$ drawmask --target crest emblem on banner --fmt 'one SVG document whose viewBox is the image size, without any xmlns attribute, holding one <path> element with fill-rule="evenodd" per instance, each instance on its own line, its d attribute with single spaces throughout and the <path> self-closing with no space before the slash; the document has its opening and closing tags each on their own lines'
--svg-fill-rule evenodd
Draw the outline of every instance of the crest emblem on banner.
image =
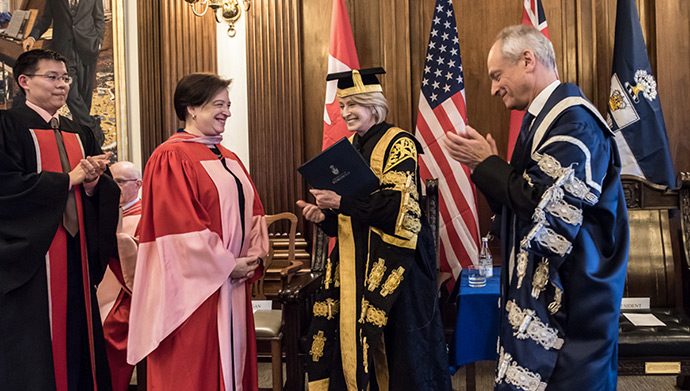
<svg viewBox="0 0 690 391">
<path fill-rule="evenodd" d="M 645 70 L 637 70 L 635 73 L 634 80 L 637 84 L 633 86 L 628 82 L 625 83 L 627 90 L 635 103 L 639 103 L 639 93 L 642 92 L 643 96 L 651 102 L 657 97 L 657 86 L 654 77 Z"/>
</svg>

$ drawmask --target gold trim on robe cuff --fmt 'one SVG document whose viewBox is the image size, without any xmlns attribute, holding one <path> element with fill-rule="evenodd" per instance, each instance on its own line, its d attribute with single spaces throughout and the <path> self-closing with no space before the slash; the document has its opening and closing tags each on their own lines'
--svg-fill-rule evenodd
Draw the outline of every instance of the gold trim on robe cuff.
<svg viewBox="0 0 690 391">
<path fill-rule="evenodd" d="M 327 378 L 326 379 L 322 379 L 314 381 L 311 381 L 308 383 L 309 391 L 328 391 L 329 389 L 329 384 L 330 380 L 331 379 Z"/>
</svg>

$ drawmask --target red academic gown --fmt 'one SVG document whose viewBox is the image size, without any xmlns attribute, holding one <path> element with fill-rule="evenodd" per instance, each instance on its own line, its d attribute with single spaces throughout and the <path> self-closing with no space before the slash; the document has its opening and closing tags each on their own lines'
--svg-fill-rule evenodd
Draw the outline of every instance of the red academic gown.
<svg viewBox="0 0 690 391">
<path fill-rule="evenodd" d="M 11 391 L 94 389 L 107 391 L 111 387 L 93 284 L 99 283 L 108 260 L 114 252 L 119 189 L 110 176 L 102 175 L 91 196 L 86 196 L 81 186 L 74 187 L 79 219 L 79 232 L 73 239 L 61 225 L 69 190 L 69 176 L 63 173 L 54 132 L 46 121 L 35 111 L 24 105 L 8 111 L 0 111 L 0 233 L 0 356 L 0 389 Z M 78 126 L 66 118 L 60 116 L 60 129 L 71 168 L 75 167 L 83 157 L 102 153 L 89 129 Z"/>
<path fill-rule="evenodd" d="M 135 236 L 135 232 L 141 216 L 141 201 L 139 199 L 122 209 L 122 220 L 117 232 L 119 259 L 111 259 L 102 281 L 98 288 L 97 292 L 109 365 L 113 387 L 113 391 L 127 391 L 132 375 L 134 366 L 127 363 L 126 358 L 127 337 L 129 326 L 129 315 L 131 303 L 131 293 L 138 242 Z"/>
<path fill-rule="evenodd" d="M 231 280 L 230 275 L 239 257 L 254 256 L 264 257 L 268 250 L 268 238 L 262 205 L 247 172 L 235 154 L 219 145 L 221 160 L 198 137 L 180 131 L 156 149 L 146 165 L 143 188 L 143 211 L 139 229 L 140 238 L 132 300 L 128 346 L 128 362 L 134 364 L 147 356 L 148 384 L 151 390 L 191 389 L 208 390 L 258 390 L 255 337 L 248 282 L 238 283 Z"/>
</svg>

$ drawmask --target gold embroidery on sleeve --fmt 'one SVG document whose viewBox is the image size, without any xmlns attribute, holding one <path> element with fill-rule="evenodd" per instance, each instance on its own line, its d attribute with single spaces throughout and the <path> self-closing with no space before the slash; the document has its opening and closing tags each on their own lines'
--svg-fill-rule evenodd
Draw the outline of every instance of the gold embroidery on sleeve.
<svg viewBox="0 0 690 391">
<path fill-rule="evenodd" d="M 315 302 L 313 308 L 313 312 L 314 316 L 326 317 L 329 320 L 333 319 L 339 310 L 339 301 L 329 298 L 324 302 Z"/>
<path fill-rule="evenodd" d="M 323 331 L 319 330 L 317 334 L 313 336 L 313 342 L 309 354 L 312 355 L 313 362 L 318 362 L 323 355 L 326 339 Z"/>
<path fill-rule="evenodd" d="M 374 263 L 368 277 L 368 290 L 373 292 L 379 286 L 382 279 L 387 268 L 386 268 L 384 259 L 380 258 Z"/>
<path fill-rule="evenodd" d="M 331 271 L 332 273 L 332 264 L 330 258 L 328 258 L 327 261 L 326 265 L 326 269 L 324 279 L 324 285 L 325 289 L 329 289 L 330 285 L 333 281 Z"/>
<path fill-rule="evenodd" d="M 393 293 L 394 291 L 404 279 L 403 274 L 405 270 L 403 267 L 398 267 L 397 269 L 392 271 L 383 286 L 380 293 L 384 297 L 388 295 Z"/>
<path fill-rule="evenodd" d="M 416 164 L 417 159 L 417 155 L 416 146 L 413 140 L 407 137 L 402 137 L 395 141 L 395 142 L 391 148 L 388 160 L 383 171 L 386 172 L 401 162 L 410 158 L 414 160 Z"/>
<path fill-rule="evenodd" d="M 335 288 L 339 288 L 340 286 L 340 264 L 336 265 L 334 276 L 334 286 Z"/>
<path fill-rule="evenodd" d="M 368 352 L 369 346 L 367 342 L 367 338 L 365 335 L 362 340 L 363 360 L 364 373 L 369 373 L 368 368 Z M 361 334 L 361 330 L 360 328 L 360 332 Z"/>
<path fill-rule="evenodd" d="M 363 298 L 362 301 L 361 313 L 358 322 L 364 324 L 362 323 L 368 322 L 378 327 L 382 327 L 387 324 L 387 320 L 386 312 L 371 305 L 367 300 Z"/>
</svg>

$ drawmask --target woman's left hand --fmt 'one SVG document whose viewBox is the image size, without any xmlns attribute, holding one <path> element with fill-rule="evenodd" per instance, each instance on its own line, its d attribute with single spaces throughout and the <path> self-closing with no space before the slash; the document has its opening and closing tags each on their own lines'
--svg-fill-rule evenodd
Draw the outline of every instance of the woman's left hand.
<svg viewBox="0 0 690 391">
<path fill-rule="evenodd" d="M 339 209 L 340 207 L 341 196 L 334 192 L 329 190 L 325 190 L 311 189 L 310 191 L 316 200 L 316 204 L 319 208 L 324 209 L 328 209 L 330 208 L 335 209 Z"/>
</svg>

